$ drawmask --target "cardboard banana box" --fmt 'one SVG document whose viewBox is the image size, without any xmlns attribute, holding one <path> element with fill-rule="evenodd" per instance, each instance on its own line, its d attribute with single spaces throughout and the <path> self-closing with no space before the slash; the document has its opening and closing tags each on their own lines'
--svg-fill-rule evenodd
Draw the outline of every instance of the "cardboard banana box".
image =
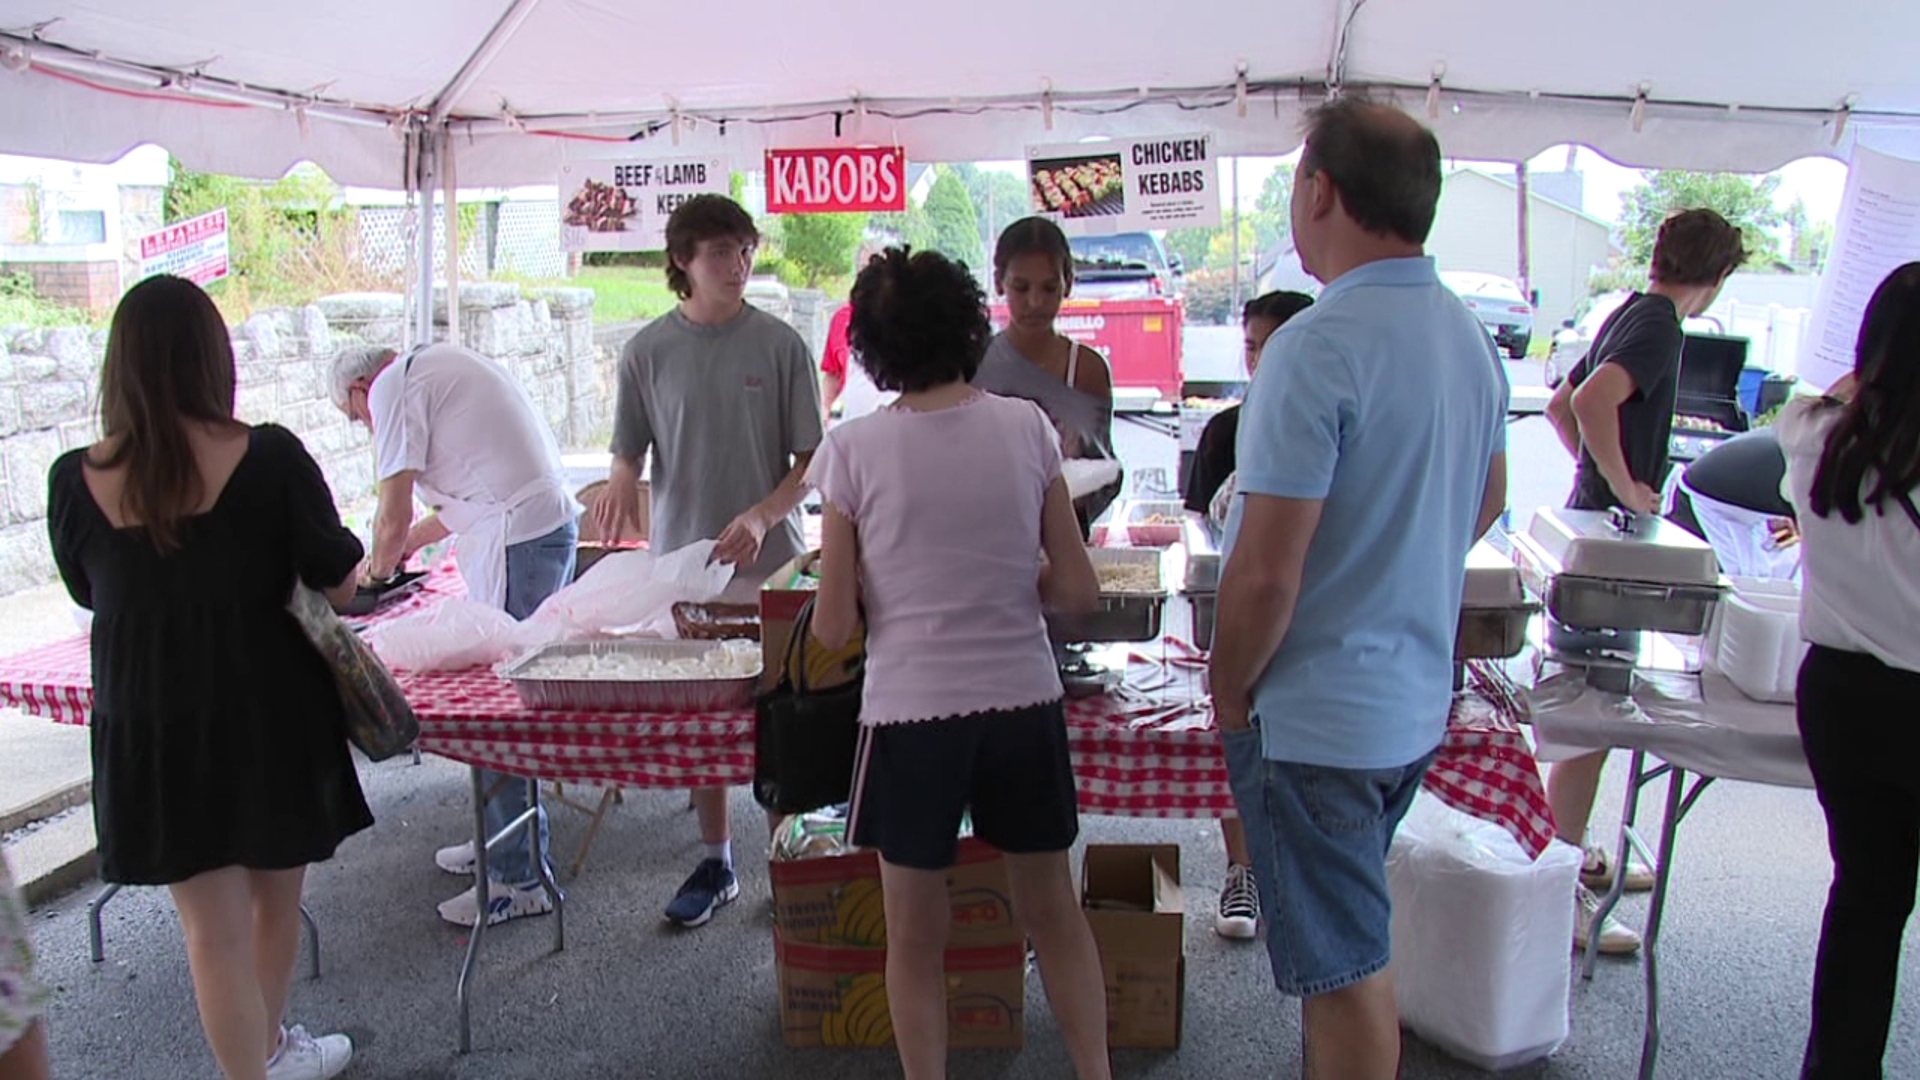
<svg viewBox="0 0 1920 1080">
<path fill-rule="evenodd" d="M 783 1037 L 788 1047 L 887 1047 L 893 1045 L 893 1030 L 885 985 L 885 949 L 790 943 L 776 929 L 775 942 Z M 990 947 L 949 949 L 945 955 L 950 1048 L 1018 1048 L 1023 1044 L 1026 955 L 1022 944 Z"/>
<path fill-rule="evenodd" d="M 871 851 L 849 855 L 770 862 L 776 923 L 785 939 L 795 943 L 883 948 L 887 942 L 878 857 Z M 955 948 L 1024 944 L 1025 936 L 1013 913 L 1004 856 L 981 840 L 962 839 L 956 864 L 948 871 L 948 887 L 953 919 L 949 943 Z"/>
</svg>

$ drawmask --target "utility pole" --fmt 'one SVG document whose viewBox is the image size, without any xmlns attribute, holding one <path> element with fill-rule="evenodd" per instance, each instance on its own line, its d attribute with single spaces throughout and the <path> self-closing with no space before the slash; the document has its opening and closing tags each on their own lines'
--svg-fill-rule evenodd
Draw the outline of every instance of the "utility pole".
<svg viewBox="0 0 1920 1080">
<path fill-rule="evenodd" d="M 1230 315 L 1236 320 L 1241 307 L 1241 281 L 1240 222 L 1239 157 L 1229 158 L 1231 171 L 1231 194 L 1232 210 L 1230 218 L 1232 262 L 1233 268 Z"/>
<path fill-rule="evenodd" d="M 1529 230 L 1529 180 L 1527 163 L 1523 161 L 1516 164 L 1516 184 L 1518 196 L 1517 213 L 1517 270 L 1518 284 L 1523 297 L 1532 306 L 1532 291 L 1530 283 Z"/>
</svg>

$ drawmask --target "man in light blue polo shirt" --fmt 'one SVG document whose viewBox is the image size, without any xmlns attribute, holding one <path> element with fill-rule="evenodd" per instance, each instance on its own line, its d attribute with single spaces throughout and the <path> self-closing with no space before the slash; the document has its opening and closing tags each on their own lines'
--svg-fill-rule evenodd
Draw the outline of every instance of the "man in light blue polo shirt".
<svg viewBox="0 0 1920 1080">
<path fill-rule="evenodd" d="M 1392 1078 L 1399 1065 L 1399 1026 L 1388 965 L 1390 904 L 1385 872 L 1387 847 L 1444 735 L 1453 688 L 1454 642 L 1468 550 L 1499 516 L 1505 500 L 1505 376 L 1486 333 L 1422 255 L 1441 186 L 1440 152 L 1433 134 L 1396 109 L 1345 98 L 1314 111 L 1295 180 L 1292 232 L 1305 269 L 1326 285 L 1318 301 L 1270 338 L 1242 412 L 1238 440 L 1239 493 L 1230 515 L 1210 678 L 1218 725 L 1268 917 L 1268 949 L 1281 993 L 1302 998 L 1307 1077 Z"/>
</svg>

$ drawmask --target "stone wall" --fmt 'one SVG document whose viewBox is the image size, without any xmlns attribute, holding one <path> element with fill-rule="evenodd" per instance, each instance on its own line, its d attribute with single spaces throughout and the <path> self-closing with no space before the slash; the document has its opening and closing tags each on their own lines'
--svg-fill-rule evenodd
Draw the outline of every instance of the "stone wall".
<svg viewBox="0 0 1920 1080">
<path fill-rule="evenodd" d="M 398 294 L 355 294 L 323 298 L 307 308 L 266 310 L 231 329 L 239 384 L 237 413 L 248 422 L 277 422 L 299 434 L 321 465 L 342 508 L 364 512 L 374 491 L 374 463 L 368 437 L 331 404 L 329 381 L 332 357 L 338 349 L 359 340 L 398 346 L 403 336 L 404 302 Z M 46 535 L 46 476 L 57 455 L 96 440 L 98 376 L 107 335 L 84 327 L 46 330 L 0 330 L 0 595 L 55 579 Z M 503 362 L 522 382 L 565 446 L 601 438 L 611 402 L 611 358 L 593 346 L 591 290 L 553 289 L 529 300 L 513 286 L 484 283 L 461 287 L 461 342 Z M 437 322 L 438 337 L 446 335 L 443 291 Z"/>
</svg>

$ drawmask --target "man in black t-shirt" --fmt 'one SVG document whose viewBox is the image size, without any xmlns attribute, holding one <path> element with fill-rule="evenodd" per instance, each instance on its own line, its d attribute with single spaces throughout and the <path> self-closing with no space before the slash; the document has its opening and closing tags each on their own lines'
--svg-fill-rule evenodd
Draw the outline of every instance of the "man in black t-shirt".
<svg viewBox="0 0 1920 1080">
<path fill-rule="evenodd" d="M 1620 506 L 1644 515 L 1658 512 L 1669 465 L 1668 453 L 1683 341 L 1682 320 L 1699 314 L 1712 304 L 1725 280 L 1746 257 L 1741 232 L 1712 210 L 1698 209 L 1675 214 L 1663 224 L 1656 239 L 1648 291 L 1634 294 L 1604 322 L 1590 349 L 1553 395 L 1546 412 L 1565 447 L 1577 458 L 1576 483 L 1568 508 L 1597 510 Z"/>
<path fill-rule="evenodd" d="M 1209 421 L 1198 442 L 1186 485 L 1185 508 L 1207 517 L 1215 495 L 1236 469 L 1235 443 L 1237 438 L 1239 405 L 1223 410 Z M 1258 365 L 1261 352 L 1267 341 L 1284 323 L 1312 304 L 1312 297 L 1300 292 L 1273 291 L 1248 301 L 1243 307 L 1243 326 L 1246 368 L 1250 379 Z"/>
<path fill-rule="evenodd" d="M 1604 322 L 1589 351 L 1551 398 L 1546 412 L 1564 446 L 1579 460 L 1569 509 L 1604 510 L 1618 505 L 1639 514 L 1658 514 L 1669 467 L 1669 445 L 1684 336 L 1680 323 L 1710 307 L 1728 277 L 1747 257 L 1741 232 L 1712 210 L 1697 209 L 1674 214 L 1661 225 L 1654 247 L 1648 291 L 1634 294 Z M 1546 785 L 1560 838 L 1587 850 L 1575 907 L 1575 943 L 1583 948 L 1597 930 L 1602 953 L 1632 953 L 1640 947 L 1639 935 L 1608 917 L 1600 928 L 1592 926 L 1599 902 L 1593 890 L 1607 888 L 1620 868 L 1610 865 L 1605 846 L 1586 846 L 1588 824 L 1607 754 L 1603 751 L 1554 763 Z M 1625 867 L 1628 889 L 1650 888 L 1653 879 L 1644 866 Z"/>
</svg>

